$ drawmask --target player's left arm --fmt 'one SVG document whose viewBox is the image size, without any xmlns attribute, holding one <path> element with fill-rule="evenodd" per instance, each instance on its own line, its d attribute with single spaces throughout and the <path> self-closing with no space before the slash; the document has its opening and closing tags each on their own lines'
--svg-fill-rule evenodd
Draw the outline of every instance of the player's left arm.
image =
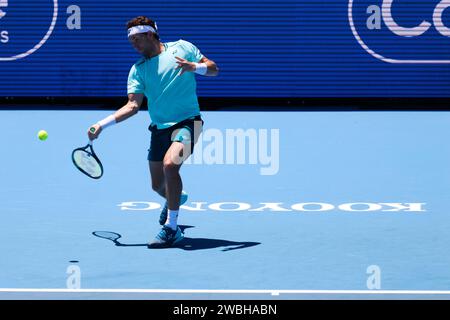
<svg viewBox="0 0 450 320">
<path fill-rule="evenodd" d="M 219 72 L 219 70 L 215 62 L 211 60 L 210 61 L 207 57 L 203 56 L 197 63 L 188 61 L 188 60 L 179 57 L 175 57 L 177 60 L 177 65 L 178 63 L 177 69 L 182 69 L 180 76 L 184 74 L 186 72 L 194 72 L 202 74 L 202 75 L 207 76 L 217 76 Z M 206 73 L 200 72 L 202 73 L 199 72 L 202 67 L 206 66 Z"/>
<path fill-rule="evenodd" d="M 213 60 L 209 60 L 207 57 L 203 56 L 201 60 L 197 63 L 205 63 L 207 67 L 207 74 L 206 72 L 205 76 L 217 76 L 219 72 L 219 69 L 216 64 Z"/>
</svg>

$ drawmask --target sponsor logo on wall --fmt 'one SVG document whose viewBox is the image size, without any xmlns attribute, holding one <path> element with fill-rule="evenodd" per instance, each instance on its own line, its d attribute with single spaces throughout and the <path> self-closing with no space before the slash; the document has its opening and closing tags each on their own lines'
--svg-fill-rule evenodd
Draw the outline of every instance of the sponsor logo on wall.
<svg viewBox="0 0 450 320">
<path fill-rule="evenodd" d="M 49 40 L 54 32 L 58 18 L 59 11 L 58 0 L 33 0 L 31 10 L 29 6 L 31 2 L 27 1 L 11 0 L 0 0 L 0 62 L 13 61 L 25 58 L 33 54 L 43 47 Z M 79 6 L 74 5 L 70 5 L 65 9 L 66 27 L 69 30 L 81 30 L 81 10 Z"/>
<path fill-rule="evenodd" d="M 407 64 L 431 64 L 450 63 L 450 52 L 447 48 L 450 44 L 450 0 L 407 1 L 393 0 L 349 0 L 348 11 L 349 23 L 354 36 L 363 49 L 375 58 L 388 63 Z"/>
</svg>

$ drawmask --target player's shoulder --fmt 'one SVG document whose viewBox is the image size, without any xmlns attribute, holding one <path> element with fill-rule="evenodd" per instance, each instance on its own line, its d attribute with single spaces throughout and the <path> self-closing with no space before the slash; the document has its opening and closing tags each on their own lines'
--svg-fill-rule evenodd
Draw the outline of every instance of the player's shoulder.
<svg viewBox="0 0 450 320">
<path fill-rule="evenodd" d="M 179 40 L 172 42 L 166 43 L 169 48 L 172 47 L 178 47 L 189 48 L 195 45 L 192 44 L 192 43 L 183 39 L 179 39 Z"/>
</svg>

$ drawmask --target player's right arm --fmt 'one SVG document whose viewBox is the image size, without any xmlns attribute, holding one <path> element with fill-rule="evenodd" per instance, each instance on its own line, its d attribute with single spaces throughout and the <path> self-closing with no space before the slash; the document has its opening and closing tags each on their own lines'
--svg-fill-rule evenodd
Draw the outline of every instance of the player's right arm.
<svg viewBox="0 0 450 320">
<path fill-rule="evenodd" d="M 128 94 L 128 100 L 127 104 L 115 112 L 114 115 L 115 119 L 117 123 L 123 121 L 132 116 L 136 114 L 139 110 L 142 104 L 144 98 L 144 94 L 140 93 L 132 93 Z"/>
<path fill-rule="evenodd" d="M 144 94 L 140 93 L 129 93 L 128 96 L 128 100 L 127 104 L 122 107 L 113 114 L 101 121 L 89 127 L 88 132 L 88 136 L 90 140 L 97 139 L 102 130 L 102 127 L 105 126 L 102 122 L 109 126 L 112 123 L 116 123 L 121 122 L 125 120 L 138 113 L 141 106 L 144 98 Z M 94 128 L 95 130 L 91 129 Z"/>
</svg>

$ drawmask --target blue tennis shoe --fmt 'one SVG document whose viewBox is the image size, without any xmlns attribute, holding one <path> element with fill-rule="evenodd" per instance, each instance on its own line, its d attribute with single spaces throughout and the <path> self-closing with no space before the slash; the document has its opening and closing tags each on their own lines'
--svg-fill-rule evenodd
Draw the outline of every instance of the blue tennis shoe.
<svg viewBox="0 0 450 320">
<path fill-rule="evenodd" d="M 168 211 L 168 207 L 167 200 L 161 212 L 159 219 L 159 223 L 160 225 L 164 225 L 167 219 Z M 186 192 L 182 191 L 180 198 L 180 205 L 182 205 L 187 202 L 188 196 L 188 195 Z"/>
<path fill-rule="evenodd" d="M 152 242 L 148 243 L 147 246 L 149 248 L 166 248 L 172 246 L 180 241 L 184 238 L 184 237 L 183 233 L 178 225 L 177 230 L 174 230 L 169 227 L 164 225 L 161 230 Z"/>
</svg>

